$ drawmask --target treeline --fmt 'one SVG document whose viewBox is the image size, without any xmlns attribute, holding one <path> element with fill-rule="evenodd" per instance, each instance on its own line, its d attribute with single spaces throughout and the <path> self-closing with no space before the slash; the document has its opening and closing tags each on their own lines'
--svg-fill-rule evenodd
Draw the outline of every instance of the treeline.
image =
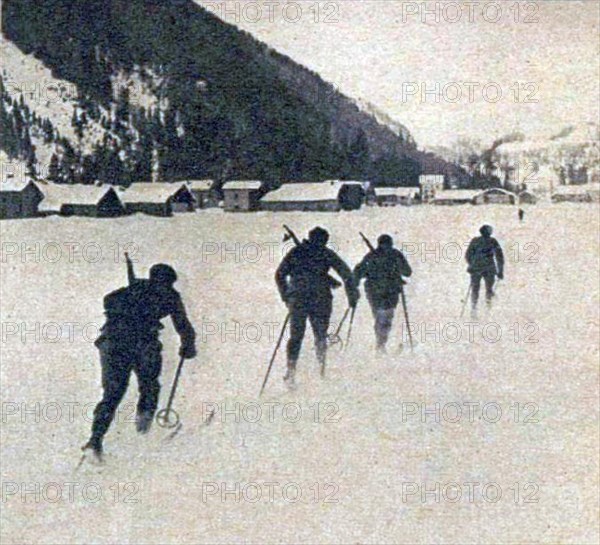
<svg viewBox="0 0 600 545">
<path fill-rule="evenodd" d="M 46 143 L 57 142 L 58 135 L 49 119 L 38 116 L 36 112 L 28 107 L 25 103 L 22 94 L 18 97 L 12 96 L 7 90 L 2 77 L 0 77 L 0 140 L 2 144 L 2 148 L 10 159 L 20 159 L 26 164 L 29 171 L 34 173 L 36 162 L 36 150 L 32 136 L 40 135 Z"/>
</svg>

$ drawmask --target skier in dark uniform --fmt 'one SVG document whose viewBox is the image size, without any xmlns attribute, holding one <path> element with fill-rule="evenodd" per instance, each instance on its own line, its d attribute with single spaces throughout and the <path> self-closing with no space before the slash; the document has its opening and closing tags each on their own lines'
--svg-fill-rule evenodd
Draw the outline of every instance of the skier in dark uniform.
<svg viewBox="0 0 600 545">
<path fill-rule="evenodd" d="M 156 410 L 160 392 L 161 354 L 162 345 L 159 341 L 159 332 L 163 327 L 160 321 L 170 315 L 175 328 L 181 339 L 180 356 L 189 359 L 196 357 L 194 329 L 188 319 L 179 293 L 172 287 L 178 276 L 169 265 L 157 264 L 150 268 L 149 279 L 134 279 L 130 274 L 130 285 L 108 294 L 104 299 L 106 321 L 95 344 L 100 352 L 102 375 L 103 397 L 95 408 L 91 437 L 84 449 L 92 449 L 97 458 L 101 460 L 103 449 L 103 439 L 113 419 L 118 406 L 125 394 L 132 370 L 136 375 L 140 394 L 137 406 L 136 427 L 139 433 L 148 433 Z"/>
<path fill-rule="evenodd" d="M 523 222 L 524 220 L 525 213 L 523 209 L 520 208 L 518 211 L 518 215 L 520 222 Z"/>
<path fill-rule="evenodd" d="M 381 352 L 385 352 L 396 308 L 399 302 L 399 295 L 402 287 L 405 283 L 402 277 L 410 277 L 412 273 L 411 267 L 402 252 L 394 248 L 392 237 L 384 234 L 378 238 L 378 247 L 367 254 L 354 271 L 355 281 L 358 287 L 362 278 L 366 278 L 365 289 L 375 321 L 376 349 Z"/>
<path fill-rule="evenodd" d="M 329 327 L 332 310 L 332 278 L 327 274 L 331 268 L 340 276 L 344 283 L 350 307 L 355 308 L 360 295 L 354 284 L 352 272 L 348 265 L 332 250 L 326 247 L 330 236 L 325 229 L 318 227 L 310 231 L 308 240 L 303 241 L 285 256 L 276 273 L 276 281 L 281 297 L 288 307 L 290 314 L 290 338 L 287 345 L 287 372 L 284 379 L 290 387 L 296 386 L 294 381 L 297 362 L 306 328 L 307 318 L 310 320 L 315 339 L 317 357 L 323 370 L 325 364 L 327 348 L 327 331 Z"/>
<path fill-rule="evenodd" d="M 476 316 L 476 310 L 479 297 L 479 293 L 482 277 L 486 287 L 486 301 L 489 309 L 495 292 L 493 291 L 496 276 L 501 280 L 503 279 L 504 263 L 504 255 L 501 247 L 497 240 L 491 236 L 493 232 L 493 228 L 488 225 L 483 225 L 480 229 L 481 236 L 473 238 L 468 248 L 465 256 L 468 263 L 468 272 L 471 276 L 471 292 L 472 316 Z"/>
</svg>

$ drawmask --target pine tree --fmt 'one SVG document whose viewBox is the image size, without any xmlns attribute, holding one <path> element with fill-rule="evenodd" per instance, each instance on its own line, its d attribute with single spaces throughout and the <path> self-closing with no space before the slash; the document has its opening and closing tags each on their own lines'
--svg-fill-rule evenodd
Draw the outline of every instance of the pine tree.
<svg viewBox="0 0 600 545">
<path fill-rule="evenodd" d="M 348 159 L 350 172 L 350 176 L 354 179 L 360 180 L 367 179 L 369 174 L 369 165 L 370 161 L 368 140 L 363 130 L 361 129 L 348 149 Z"/>
<path fill-rule="evenodd" d="M 59 167 L 59 160 L 58 155 L 54 152 L 51 157 L 48 172 L 48 180 L 57 183 L 59 180 L 59 174 L 60 172 Z"/>
</svg>

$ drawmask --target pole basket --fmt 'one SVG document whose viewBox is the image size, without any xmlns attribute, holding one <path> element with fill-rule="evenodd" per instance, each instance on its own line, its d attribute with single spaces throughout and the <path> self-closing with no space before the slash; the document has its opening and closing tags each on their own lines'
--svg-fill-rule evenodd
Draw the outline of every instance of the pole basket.
<svg viewBox="0 0 600 545">
<path fill-rule="evenodd" d="M 337 333 L 327 334 L 327 344 L 331 346 L 338 345 L 340 350 L 343 350 L 344 346 L 344 342 L 340 335 Z"/>
<path fill-rule="evenodd" d="M 179 414 L 175 410 L 171 409 L 162 409 L 157 413 L 155 418 L 158 425 L 163 428 L 175 428 L 179 424 L 180 420 Z"/>
</svg>

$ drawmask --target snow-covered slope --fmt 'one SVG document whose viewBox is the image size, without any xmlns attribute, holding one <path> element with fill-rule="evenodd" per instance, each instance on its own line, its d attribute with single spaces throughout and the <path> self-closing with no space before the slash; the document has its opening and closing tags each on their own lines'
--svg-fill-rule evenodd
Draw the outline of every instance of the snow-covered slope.
<svg viewBox="0 0 600 545">
<path fill-rule="evenodd" d="M 68 139 L 74 147 L 86 152 L 91 151 L 92 145 L 102 139 L 104 131 L 100 125 L 91 121 L 86 130 L 83 138 L 80 142 L 75 133 L 75 129 L 72 124 L 73 113 L 77 107 L 78 90 L 75 84 L 54 77 L 49 69 L 32 55 L 27 55 L 9 41 L 0 36 L 0 68 L 6 88 L 11 97 L 18 100 L 22 96 L 26 105 L 40 117 L 49 119 L 59 135 Z M 55 143 L 47 143 L 38 135 L 33 134 L 32 139 L 35 146 L 38 163 L 47 167 L 51 156 L 55 151 Z"/>
</svg>

